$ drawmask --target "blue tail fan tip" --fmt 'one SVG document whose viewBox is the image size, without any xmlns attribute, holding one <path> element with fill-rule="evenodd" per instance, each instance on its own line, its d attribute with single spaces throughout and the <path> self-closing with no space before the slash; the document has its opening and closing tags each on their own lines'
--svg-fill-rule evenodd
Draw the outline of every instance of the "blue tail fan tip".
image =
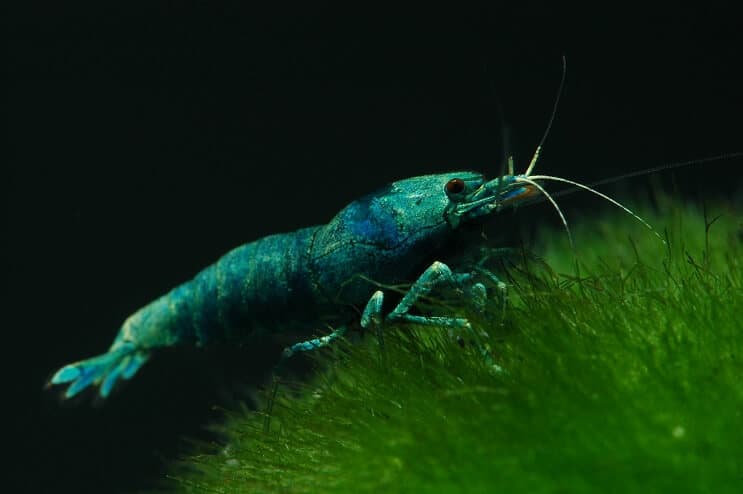
<svg viewBox="0 0 743 494">
<path fill-rule="evenodd" d="M 91 386 L 99 386 L 99 395 L 103 398 L 107 398 L 121 379 L 131 379 L 149 358 L 149 353 L 144 350 L 138 350 L 130 346 L 124 346 L 101 355 L 67 365 L 58 370 L 48 382 L 52 385 L 58 385 L 70 383 L 64 394 L 64 399 L 70 399 Z"/>
</svg>

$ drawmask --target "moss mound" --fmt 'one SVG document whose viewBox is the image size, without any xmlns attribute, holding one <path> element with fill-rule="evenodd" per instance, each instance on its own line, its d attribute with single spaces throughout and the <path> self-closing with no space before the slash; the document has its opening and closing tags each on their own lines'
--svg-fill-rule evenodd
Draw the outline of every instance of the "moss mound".
<svg viewBox="0 0 743 494">
<path fill-rule="evenodd" d="M 640 211 L 667 239 L 667 245 L 630 218 L 619 214 L 583 222 L 573 229 L 579 263 L 560 233 L 547 238 L 538 249 L 549 268 L 530 262 L 510 271 L 509 306 L 503 318 L 496 303 L 487 315 L 465 314 L 488 335 L 486 343 L 502 371 L 495 371 L 472 345 L 458 345 L 443 331 L 420 328 L 389 328 L 385 333 L 384 353 L 373 336 L 358 344 L 342 344 L 323 357 L 326 369 L 306 384 L 280 384 L 267 432 L 264 427 L 264 413 L 235 411 L 225 425 L 227 445 L 206 445 L 172 469 L 164 488 L 188 492 L 678 492 L 741 492 L 743 481 L 743 271 L 740 213 L 718 206 L 707 208 L 720 216 L 713 219 L 694 208 L 662 203 L 664 214 Z"/>
</svg>

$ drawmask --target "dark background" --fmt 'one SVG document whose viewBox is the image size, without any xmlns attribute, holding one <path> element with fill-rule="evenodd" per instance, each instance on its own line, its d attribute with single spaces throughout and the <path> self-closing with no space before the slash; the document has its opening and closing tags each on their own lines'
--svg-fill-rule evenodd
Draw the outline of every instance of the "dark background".
<svg viewBox="0 0 743 494">
<path fill-rule="evenodd" d="M 8 492 L 105 492 L 145 488 L 161 477 L 160 462 L 186 451 L 182 437 L 208 438 L 204 425 L 219 420 L 218 406 L 245 397 L 235 390 L 267 363 L 246 349 L 164 354 L 104 406 L 63 406 L 41 387 L 53 368 L 104 351 L 126 315 L 191 275 L 233 246 L 272 233 L 325 222 L 347 202 L 393 179 L 460 168 L 496 173 L 502 156 L 501 114 L 513 130 L 512 148 L 523 171 L 546 125 L 560 79 L 562 54 L 568 58 L 568 73 L 561 106 L 537 171 L 587 182 L 656 165 L 743 150 L 742 25 L 732 9 L 706 5 L 636 10 L 569 10 L 536 2 L 506 2 L 502 6 L 351 11 L 321 6 L 255 8 L 244 2 L 179 7 L 178 2 L 154 2 L 143 8 L 16 1 L 6 15 L 5 100 L 2 108 L 6 126 L 2 178 L 4 209 L 4 361 L 4 406 L 14 417 L 6 422 L 5 453 L 17 457 Z M 741 188 L 741 159 L 698 165 L 662 175 L 657 180 L 687 200 L 734 199 Z M 583 193 L 560 200 L 568 214 L 606 207 Z M 620 183 L 619 198 L 649 188 L 647 177 Z M 529 219 L 558 227 L 555 214 L 541 206 Z"/>
</svg>

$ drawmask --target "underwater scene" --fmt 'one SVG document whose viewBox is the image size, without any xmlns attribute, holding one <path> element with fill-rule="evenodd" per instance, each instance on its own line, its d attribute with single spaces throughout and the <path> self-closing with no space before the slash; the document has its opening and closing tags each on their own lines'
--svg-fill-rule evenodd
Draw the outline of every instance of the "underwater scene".
<svg viewBox="0 0 743 494">
<path fill-rule="evenodd" d="M 360 493 L 559 492 L 740 492 L 743 487 L 743 325 L 743 135 L 739 21 L 725 9 L 630 11 L 591 17 L 539 2 L 522 5 L 365 11 L 226 4 L 123 6 L 12 6 L 9 10 L 5 251 L 7 400 L 10 492 Z"/>
</svg>

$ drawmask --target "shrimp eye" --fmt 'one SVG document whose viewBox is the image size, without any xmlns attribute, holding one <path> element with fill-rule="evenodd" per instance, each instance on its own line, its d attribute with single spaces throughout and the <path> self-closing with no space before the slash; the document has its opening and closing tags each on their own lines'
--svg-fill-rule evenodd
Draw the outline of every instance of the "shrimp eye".
<svg viewBox="0 0 743 494">
<path fill-rule="evenodd" d="M 463 180 L 459 178 L 454 178 L 447 182 L 445 189 L 448 194 L 458 194 L 464 191 L 465 188 L 465 184 Z"/>
</svg>

